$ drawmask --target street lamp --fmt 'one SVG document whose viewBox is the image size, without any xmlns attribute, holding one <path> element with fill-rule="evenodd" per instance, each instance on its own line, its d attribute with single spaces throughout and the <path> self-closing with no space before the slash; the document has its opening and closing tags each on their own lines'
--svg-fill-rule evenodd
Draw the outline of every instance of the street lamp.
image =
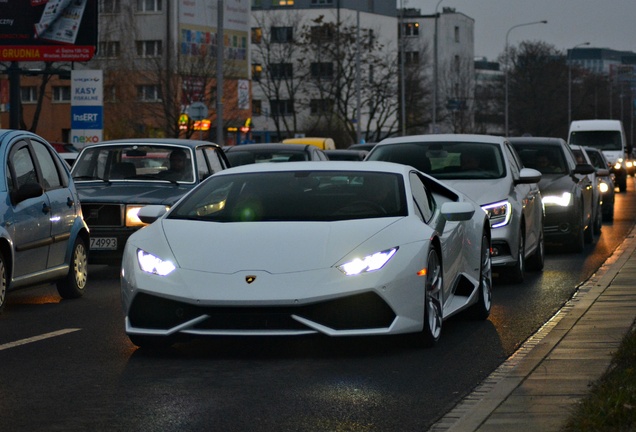
<svg viewBox="0 0 636 432">
<path fill-rule="evenodd" d="M 438 8 L 443 0 L 439 0 L 436 5 L 434 19 L 434 54 L 433 87 L 433 101 L 432 124 L 432 133 L 435 133 L 436 129 L 437 102 L 438 71 Z"/>
<path fill-rule="evenodd" d="M 519 24 L 511 27 L 506 33 L 505 42 L 505 136 L 508 136 L 509 129 L 508 124 L 509 124 L 508 119 L 509 104 L 508 99 L 508 66 L 509 58 L 508 37 L 510 32 L 514 29 L 519 27 L 532 25 L 537 24 L 545 24 L 549 21 L 545 20 L 540 20 L 542 21 L 537 21 Z"/>
<path fill-rule="evenodd" d="M 568 61 L 568 129 L 571 122 L 572 100 L 572 75 L 571 56 L 571 52 L 578 47 L 583 46 L 590 45 L 590 42 L 586 42 L 575 45 L 572 49 L 568 50 L 567 63 Z"/>
</svg>

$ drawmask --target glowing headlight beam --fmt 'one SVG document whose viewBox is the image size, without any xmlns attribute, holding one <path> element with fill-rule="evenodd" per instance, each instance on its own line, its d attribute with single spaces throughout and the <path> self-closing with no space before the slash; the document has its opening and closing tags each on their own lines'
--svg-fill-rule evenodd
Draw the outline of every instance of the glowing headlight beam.
<svg viewBox="0 0 636 432">
<path fill-rule="evenodd" d="M 512 214 L 512 207 L 509 201 L 502 201 L 500 202 L 484 205 L 483 204 L 482 208 L 487 214 L 492 228 L 496 228 L 501 227 L 506 225 L 510 222 Z"/>
<path fill-rule="evenodd" d="M 154 274 L 161 276 L 165 276 L 171 273 L 176 268 L 173 263 L 169 261 L 165 261 L 153 255 L 146 252 L 141 249 L 137 249 L 137 256 L 139 265 L 142 271 L 149 273 Z"/>
<path fill-rule="evenodd" d="M 357 275 L 362 273 L 376 271 L 383 267 L 393 256 L 396 252 L 398 248 L 394 248 L 383 251 L 361 258 L 357 258 L 336 267 L 346 275 Z"/>
<path fill-rule="evenodd" d="M 572 204 L 572 194 L 569 192 L 565 192 L 561 195 L 547 195 L 543 197 L 543 201 L 544 205 L 556 205 L 566 207 Z"/>
</svg>

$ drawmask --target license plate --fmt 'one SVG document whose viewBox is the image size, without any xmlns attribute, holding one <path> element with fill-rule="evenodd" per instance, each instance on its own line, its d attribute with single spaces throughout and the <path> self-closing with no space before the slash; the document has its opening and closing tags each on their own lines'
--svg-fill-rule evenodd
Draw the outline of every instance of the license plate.
<svg viewBox="0 0 636 432">
<path fill-rule="evenodd" d="M 90 238 L 90 250 L 117 250 L 117 238 L 98 237 L 96 238 Z"/>
</svg>

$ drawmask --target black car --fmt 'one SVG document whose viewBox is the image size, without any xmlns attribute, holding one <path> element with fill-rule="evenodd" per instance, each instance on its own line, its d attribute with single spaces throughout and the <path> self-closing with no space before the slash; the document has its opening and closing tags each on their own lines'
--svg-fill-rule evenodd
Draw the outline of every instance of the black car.
<svg viewBox="0 0 636 432">
<path fill-rule="evenodd" d="M 129 236 L 144 225 L 136 216 L 140 208 L 149 204 L 161 204 L 169 207 L 195 186 L 212 174 L 229 167 L 229 162 L 220 146 L 211 142 L 181 139 L 129 139 L 103 142 L 85 147 L 79 155 L 71 170 L 80 198 L 83 214 L 91 232 L 89 263 L 98 264 L 120 265 L 124 246 Z"/>
<path fill-rule="evenodd" d="M 254 163 L 273 162 L 310 161 L 324 161 L 329 160 L 325 153 L 316 146 L 307 144 L 267 143 L 266 143 L 258 144 L 250 144 L 238 145 L 226 148 L 225 153 L 232 167 Z"/>
<path fill-rule="evenodd" d="M 363 161 L 369 152 L 366 150 L 337 149 L 336 149 L 334 150 L 325 150 L 326 155 L 328 156 L 329 160 L 358 161 Z"/>
<path fill-rule="evenodd" d="M 542 175 L 539 185 L 545 209 L 544 230 L 545 239 L 547 243 L 554 242 L 569 246 L 573 251 L 580 252 L 584 249 L 584 244 L 593 242 L 594 237 L 594 226 L 593 185 L 588 175 L 595 172 L 594 167 L 588 164 L 577 164 L 576 159 L 571 149 L 563 139 L 548 137 L 515 137 L 509 139 L 525 166 L 540 171 Z"/>
</svg>

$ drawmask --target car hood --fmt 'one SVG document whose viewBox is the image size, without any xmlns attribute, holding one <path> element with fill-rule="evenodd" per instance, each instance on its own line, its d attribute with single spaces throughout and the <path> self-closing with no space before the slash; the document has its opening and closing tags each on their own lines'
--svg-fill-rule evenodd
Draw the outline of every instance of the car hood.
<svg viewBox="0 0 636 432">
<path fill-rule="evenodd" d="M 570 175 L 566 175 L 544 174 L 541 179 L 539 183 L 539 188 L 543 197 L 552 194 L 556 194 L 560 195 L 564 192 L 571 192 L 575 188 L 577 184 Z"/>
<path fill-rule="evenodd" d="M 441 180 L 446 184 L 469 197 L 480 205 L 490 204 L 496 202 L 507 199 L 511 193 L 511 185 L 507 177 L 502 179 L 484 180 L 477 180 L 473 179 L 469 180 Z"/>
<path fill-rule="evenodd" d="M 187 192 L 193 187 L 191 186 L 177 185 L 170 183 L 164 183 L 156 182 L 143 184 L 127 182 L 97 183 L 91 182 L 87 184 L 80 182 L 76 182 L 76 188 L 79 194 L 81 203 L 90 203 L 94 202 L 105 203 L 158 204 L 172 205 Z"/>
<path fill-rule="evenodd" d="M 163 229 L 168 245 L 181 268 L 197 271 L 215 272 L 229 274 L 241 271 L 265 271 L 275 274 L 310 270 L 331 267 L 366 240 L 396 222 L 399 218 L 377 218 L 363 221 L 315 222 L 289 222 L 207 223 L 162 219 L 160 223 Z M 380 252 L 376 250 L 364 250 L 364 254 Z M 397 246 L 393 244 L 384 247 Z"/>
</svg>

